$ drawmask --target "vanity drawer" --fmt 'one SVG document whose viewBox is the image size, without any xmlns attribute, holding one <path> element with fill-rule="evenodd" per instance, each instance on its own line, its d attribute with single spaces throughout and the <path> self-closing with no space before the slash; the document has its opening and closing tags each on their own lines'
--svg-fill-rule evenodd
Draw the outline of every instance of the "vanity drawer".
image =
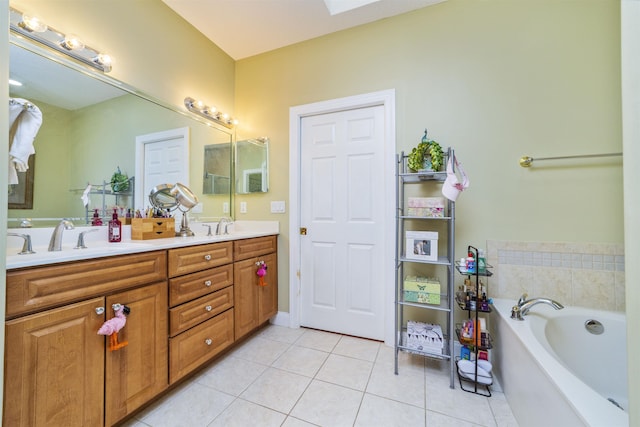
<svg viewBox="0 0 640 427">
<path fill-rule="evenodd" d="M 174 308 L 170 309 L 170 335 L 171 337 L 215 316 L 233 307 L 233 286 L 228 287 L 202 297 Z"/>
<path fill-rule="evenodd" d="M 168 266 L 169 277 L 173 277 L 199 271 L 233 262 L 233 246 L 232 242 L 222 242 L 216 243 L 168 250 Z"/>
<path fill-rule="evenodd" d="M 170 366 L 169 373 L 170 383 L 173 383 L 198 367 L 228 347 L 234 342 L 233 327 L 234 312 L 232 308 L 208 321 L 197 326 L 169 340 L 170 352 Z"/>
<path fill-rule="evenodd" d="M 43 309 L 102 295 L 166 279 L 167 259 L 165 250 L 136 254 L 110 257 L 18 270 L 8 271 L 6 289 L 7 296 L 6 311 L 7 318 L 38 311 Z"/>
<path fill-rule="evenodd" d="M 267 236 L 265 237 L 261 237 L 234 241 L 234 248 L 233 250 L 234 260 L 238 261 L 270 253 L 276 252 L 277 249 L 276 236 Z"/>
<path fill-rule="evenodd" d="M 175 278 L 169 280 L 170 291 L 169 296 L 169 306 L 173 307 L 186 302 L 226 287 L 233 284 L 233 263 L 219 267 L 213 268 L 200 272 L 190 274 Z"/>
</svg>

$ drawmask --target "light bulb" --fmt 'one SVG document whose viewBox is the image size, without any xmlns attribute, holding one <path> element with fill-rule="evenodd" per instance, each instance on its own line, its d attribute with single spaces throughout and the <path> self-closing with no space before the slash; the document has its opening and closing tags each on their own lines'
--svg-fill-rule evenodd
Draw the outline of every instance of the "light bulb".
<svg viewBox="0 0 640 427">
<path fill-rule="evenodd" d="M 48 29 L 47 25 L 38 18 L 30 15 L 23 14 L 22 20 L 18 25 L 22 28 L 26 29 L 27 31 L 34 32 L 44 32 Z"/>
<path fill-rule="evenodd" d="M 22 83 L 18 81 L 13 79 L 9 79 L 9 84 L 13 86 L 22 86 Z"/>
<path fill-rule="evenodd" d="M 62 41 L 61 46 L 68 50 L 78 50 L 84 48 L 84 44 L 77 36 L 73 35 L 69 35 L 65 36 L 64 40 Z"/>
</svg>

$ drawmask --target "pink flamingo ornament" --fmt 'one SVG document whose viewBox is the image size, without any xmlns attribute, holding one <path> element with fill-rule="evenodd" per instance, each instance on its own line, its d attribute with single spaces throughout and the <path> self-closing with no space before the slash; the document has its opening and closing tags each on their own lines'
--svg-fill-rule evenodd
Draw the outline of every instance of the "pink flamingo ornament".
<svg viewBox="0 0 640 427">
<path fill-rule="evenodd" d="M 128 341 L 118 342 L 117 333 L 126 325 L 126 317 L 130 312 L 130 308 L 124 305 L 115 303 L 112 306 L 116 316 L 104 322 L 97 333 L 101 335 L 110 335 L 110 351 L 114 351 L 119 349 L 128 345 Z"/>
<path fill-rule="evenodd" d="M 267 266 L 265 262 L 261 261 L 256 263 L 259 267 L 256 273 L 259 278 L 258 286 L 264 287 L 268 285 L 265 281 L 264 277 L 266 276 L 267 270 Z"/>
</svg>

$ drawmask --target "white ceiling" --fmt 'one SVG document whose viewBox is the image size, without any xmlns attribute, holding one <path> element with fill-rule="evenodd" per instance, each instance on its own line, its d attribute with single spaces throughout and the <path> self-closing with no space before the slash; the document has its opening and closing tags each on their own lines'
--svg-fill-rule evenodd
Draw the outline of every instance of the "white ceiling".
<svg viewBox="0 0 640 427">
<path fill-rule="evenodd" d="M 233 58 L 237 60 L 338 31 L 422 8 L 445 0 L 349 0 L 162 0 L 171 8 Z M 353 8 L 344 12 L 332 15 L 329 10 L 329 6 L 335 11 Z"/>
</svg>

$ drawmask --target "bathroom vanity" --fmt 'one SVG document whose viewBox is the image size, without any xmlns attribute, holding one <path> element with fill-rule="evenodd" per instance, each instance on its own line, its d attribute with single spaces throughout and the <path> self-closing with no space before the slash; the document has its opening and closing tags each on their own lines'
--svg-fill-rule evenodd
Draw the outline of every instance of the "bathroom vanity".
<svg viewBox="0 0 640 427">
<path fill-rule="evenodd" d="M 233 345 L 235 341 L 259 327 L 277 312 L 277 231 L 189 239 L 181 238 L 159 239 L 152 243 L 122 245 L 122 252 L 112 256 L 113 246 L 97 255 L 87 251 L 89 258 L 11 268 L 12 262 L 7 262 L 7 299 L 4 412 L 3 425 L 22 426 L 110 426 L 125 418 Z M 127 345 L 111 352 L 108 338 L 96 333 L 105 321 L 114 317 L 112 304 L 125 304 L 130 310 L 125 326 L 117 333 L 119 342 Z M 269 268 L 262 284 L 255 272 L 263 261 Z M 81 251 L 67 250 L 73 254 L 58 257 L 82 257 Z"/>
</svg>

